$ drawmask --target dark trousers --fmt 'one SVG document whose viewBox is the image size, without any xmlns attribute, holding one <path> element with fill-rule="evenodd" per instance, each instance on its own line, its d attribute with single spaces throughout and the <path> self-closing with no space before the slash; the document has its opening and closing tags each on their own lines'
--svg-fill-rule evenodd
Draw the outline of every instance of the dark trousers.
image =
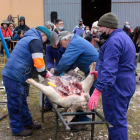
<svg viewBox="0 0 140 140">
<path fill-rule="evenodd" d="M 8 103 L 7 104 L 9 116 L 11 128 L 12 129 L 12 133 L 15 134 L 22 132 L 24 130 L 24 126 L 29 126 L 33 124 L 32 118 L 28 108 L 27 101 L 27 96 L 25 86 L 24 86 L 20 83 L 13 80 L 7 77 L 3 76 L 3 80 L 5 88 L 6 88 L 7 98 Z"/>
<path fill-rule="evenodd" d="M 6 39 L 5 41 L 7 42 L 8 48 L 9 50 L 10 48 L 11 39 Z M 3 48 L 4 50 L 2 43 L 1 45 L 1 54 L 3 54 Z"/>
</svg>

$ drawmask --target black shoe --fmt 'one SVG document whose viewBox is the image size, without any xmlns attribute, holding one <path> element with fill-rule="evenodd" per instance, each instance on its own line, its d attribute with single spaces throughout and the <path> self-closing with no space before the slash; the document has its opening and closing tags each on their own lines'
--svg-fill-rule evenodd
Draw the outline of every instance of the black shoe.
<svg viewBox="0 0 140 140">
<path fill-rule="evenodd" d="M 36 130 L 41 129 L 41 125 L 39 124 L 32 124 L 34 125 L 26 126 L 24 127 L 27 129 L 31 129 Z"/>
<path fill-rule="evenodd" d="M 32 130 L 29 130 L 25 129 L 21 132 L 16 134 L 12 134 L 12 136 L 22 136 L 26 137 L 27 136 L 31 136 L 33 134 Z"/>
<path fill-rule="evenodd" d="M 139 73 L 135 72 L 135 76 L 138 76 L 138 74 Z"/>
<path fill-rule="evenodd" d="M 50 105 L 46 106 L 45 105 L 43 112 L 53 111 L 52 110 L 53 107 Z M 41 111 L 42 113 L 42 110 Z"/>
</svg>

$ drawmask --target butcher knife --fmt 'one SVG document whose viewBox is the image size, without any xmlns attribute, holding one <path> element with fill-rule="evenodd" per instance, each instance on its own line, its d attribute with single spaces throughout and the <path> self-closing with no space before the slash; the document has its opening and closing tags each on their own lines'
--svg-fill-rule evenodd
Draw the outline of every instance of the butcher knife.
<svg viewBox="0 0 140 140">
<path fill-rule="evenodd" d="M 56 86 L 58 85 L 53 84 L 50 82 L 48 82 L 49 85 L 55 87 L 61 91 L 66 93 L 69 94 L 68 92 L 63 90 L 62 88 L 58 87 Z"/>
</svg>

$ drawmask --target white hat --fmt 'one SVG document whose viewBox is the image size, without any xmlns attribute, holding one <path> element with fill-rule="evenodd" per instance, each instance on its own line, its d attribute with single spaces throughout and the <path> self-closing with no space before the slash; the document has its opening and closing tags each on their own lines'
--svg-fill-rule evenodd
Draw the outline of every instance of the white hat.
<svg viewBox="0 0 140 140">
<path fill-rule="evenodd" d="M 51 25 L 52 27 L 53 23 L 51 21 L 47 21 L 45 24 L 46 26 Z"/>
<path fill-rule="evenodd" d="M 98 25 L 98 21 L 94 22 L 93 21 L 92 27 L 99 28 L 97 25 Z"/>
</svg>

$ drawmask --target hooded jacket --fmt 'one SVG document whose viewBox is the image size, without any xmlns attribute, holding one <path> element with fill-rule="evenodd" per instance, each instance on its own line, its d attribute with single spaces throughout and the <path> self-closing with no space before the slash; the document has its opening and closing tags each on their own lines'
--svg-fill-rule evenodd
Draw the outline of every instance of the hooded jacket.
<svg viewBox="0 0 140 140">
<path fill-rule="evenodd" d="M 16 27 L 13 35 L 14 36 L 20 28 L 22 30 L 25 32 L 29 30 L 30 29 L 25 23 L 25 17 L 21 16 L 20 18 L 20 22 L 22 19 L 24 21 L 24 25 L 20 25 Z"/>
</svg>

